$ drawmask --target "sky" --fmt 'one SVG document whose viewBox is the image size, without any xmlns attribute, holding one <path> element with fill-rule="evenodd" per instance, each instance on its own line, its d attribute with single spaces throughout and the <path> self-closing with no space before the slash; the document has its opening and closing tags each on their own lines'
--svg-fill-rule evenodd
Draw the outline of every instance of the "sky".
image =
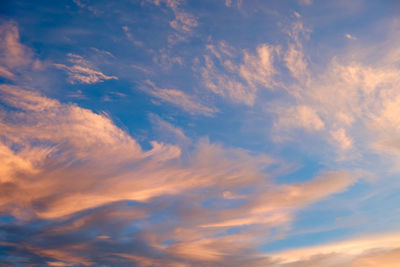
<svg viewBox="0 0 400 267">
<path fill-rule="evenodd" d="M 110 1 L 77 0 L 41 1 L 16 0 L 0 2 L 0 266 L 199 266 L 344 267 L 395 266 L 400 262 L 400 137 L 400 5 L 399 1 L 347 0 L 328 1 L 320 0 L 128 0 Z"/>
</svg>

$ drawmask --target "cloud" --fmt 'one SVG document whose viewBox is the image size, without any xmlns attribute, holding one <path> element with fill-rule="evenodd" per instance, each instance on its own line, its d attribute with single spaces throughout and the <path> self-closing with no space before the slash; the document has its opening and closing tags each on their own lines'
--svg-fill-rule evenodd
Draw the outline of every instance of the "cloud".
<svg viewBox="0 0 400 267">
<path fill-rule="evenodd" d="M 174 20 L 170 22 L 171 27 L 178 31 L 187 33 L 192 31 L 192 29 L 198 26 L 198 23 L 194 16 L 190 14 L 185 12 L 179 11 L 177 9 L 173 9 L 175 14 L 175 18 Z"/>
<path fill-rule="evenodd" d="M 318 70 L 309 71 L 317 66 L 309 60 L 304 48 L 310 31 L 299 21 L 293 24 L 288 33 L 292 40 L 286 52 L 282 53 L 285 64 L 294 80 L 287 79 L 282 81 L 286 94 L 277 99 L 273 102 L 269 102 L 269 106 L 266 111 L 277 115 L 273 125 L 273 131 L 280 141 L 285 134 L 292 136 L 295 132 L 290 133 L 290 129 L 302 128 L 308 129 L 309 133 L 318 131 L 320 138 L 333 145 L 342 158 L 345 151 L 350 156 L 360 157 L 364 152 L 395 153 L 398 141 L 396 136 L 398 133 L 396 116 L 397 112 L 396 104 L 399 96 L 397 86 L 399 81 L 398 52 L 395 45 L 398 41 L 394 32 L 388 37 L 390 40 L 373 45 L 353 48 L 326 59 L 327 64 Z M 382 55 L 378 58 L 374 57 L 377 46 L 381 47 Z M 294 105 L 300 107 L 308 107 L 302 111 L 295 109 Z"/>
<path fill-rule="evenodd" d="M 325 127 L 324 123 L 315 111 L 314 109 L 308 106 L 303 105 L 299 106 L 292 107 L 286 110 L 275 110 L 279 115 L 279 120 L 276 122 L 275 127 L 280 129 L 285 128 L 302 128 L 308 132 L 319 131 Z"/>
<path fill-rule="evenodd" d="M 0 76 L 3 77 L 4 77 L 11 80 L 15 80 L 16 78 L 16 76 L 10 71 L 6 68 L 2 66 L 0 66 Z"/>
<path fill-rule="evenodd" d="M 97 16 L 101 15 L 103 12 L 98 9 L 94 6 L 86 3 L 90 1 L 82 0 L 73 0 L 73 1 L 78 7 L 82 9 L 86 9 L 92 13 Z"/>
<path fill-rule="evenodd" d="M 1 179 L 0 184 L 0 213 L 14 218 L 9 222 L 0 224 L 0 233 L 13 232 L 2 245 L 10 257 L 5 259 L 8 264 L 20 264 L 26 262 L 20 255 L 38 264 L 91 266 L 99 263 L 124 266 L 138 265 L 171 266 L 215 265 L 240 266 L 244 263 L 266 262 L 254 248 L 264 241 L 259 239 L 259 231 L 268 232 L 271 227 L 286 229 L 294 219 L 295 212 L 305 206 L 343 191 L 356 181 L 356 177 L 346 172 L 329 172 L 305 182 L 292 184 L 275 184 L 265 171 L 277 161 L 266 154 L 254 155 L 243 149 L 226 148 L 218 144 L 212 144 L 206 139 L 199 140 L 192 150 L 186 152 L 184 158 L 180 147 L 153 141 L 151 150 L 146 151 L 129 135 L 114 124 L 106 114 L 97 114 L 73 104 L 64 104 L 33 91 L 10 85 L 0 85 L 1 103 L 13 109 L 2 109 L 0 120 L 1 133 L 0 160 Z M 182 132 L 156 117 L 156 122 L 183 138 Z M 227 229 L 243 228 L 233 234 L 226 234 Z"/>
<path fill-rule="evenodd" d="M 125 25 L 125 26 L 122 27 L 123 30 L 127 38 L 131 41 L 132 41 L 133 44 L 137 46 L 142 47 L 144 46 L 144 43 L 140 41 L 136 40 L 130 32 L 129 27 Z"/>
<path fill-rule="evenodd" d="M 170 103 L 179 107 L 192 114 L 199 114 L 208 116 L 212 116 L 218 109 L 206 106 L 202 104 L 193 97 L 188 95 L 182 91 L 174 89 L 165 89 L 157 87 L 152 81 L 146 80 L 141 87 L 144 91 L 161 100 Z"/>
<path fill-rule="evenodd" d="M 343 192 L 357 182 L 358 175 L 349 171 L 325 171 L 296 183 L 276 183 L 271 171 L 275 165 L 285 165 L 269 155 L 253 153 L 243 149 L 225 147 L 205 139 L 190 141 L 182 129 L 173 125 L 173 117 L 149 115 L 153 128 L 165 135 L 150 142 L 151 149 L 146 150 L 127 132 L 117 127 L 106 113 L 97 113 L 74 104 L 61 102 L 43 95 L 31 88 L 2 84 L 0 90 L 0 235 L 5 264 L 20 266 L 32 263 L 39 265 L 66 266 L 76 265 L 143 266 L 359 266 L 390 264 L 399 261 L 398 232 L 382 236 L 373 236 L 268 255 L 258 252 L 257 248 L 274 238 L 274 232 L 284 235 L 296 220 L 299 210 Z M 311 75 L 312 66 L 302 45 L 304 26 L 297 22 L 289 33 L 291 39 L 286 50 L 279 46 L 260 44 L 253 50 L 238 50 L 222 42 L 209 46 L 199 73 L 209 91 L 235 102 L 251 106 L 257 101 L 258 92 L 263 89 L 274 90 L 281 85 L 275 80 L 280 74 L 279 63 L 290 72 L 292 79 L 288 79 L 278 97 L 283 97 L 270 105 L 277 116 L 274 127 L 286 130 L 300 128 L 309 133 L 322 135 L 341 150 L 349 150 L 361 145 L 372 145 L 377 152 L 399 153 L 400 97 L 397 87 L 399 80 L 396 51 L 388 49 L 388 54 L 372 64 L 366 54 L 359 58 L 347 54 L 327 61 L 326 67 Z M 190 113 L 211 116 L 219 110 L 204 104 L 195 97 L 177 89 L 163 88 L 150 81 L 144 81 L 141 88 L 156 99 L 175 105 Z M 67 71 L 71 82 L 89 83 L 118 78 L 103 74 L 81 56 L 69 54 L 70 66 L 59 64 L 55 66 Z M 12 39 L 4 50 L 17 48 L 13 58 L 0 69 L 4 76 L 16 78 L 20 67 L 34 65 L 33 55 L 24 63 L 14 63 L 29 57 L 29 49 L 21 45 L 13 27 L 4 40 Z M 183 32 L 184 19 L 177 21 L 176 30 Z M 166 5 L 176 9 L 178 1 L 166 1 Z"/>
<path fill-rule="evenodd" d="M 309 87 L 300 91 L 296 91 L 296 98 L 301 102 L 311 107 L 317 112 L 329 131 L 332 140 L 338 144 L 339 148 L 344 149 L 350 148 L 358 140 L 354 140 L 352 136 L 353 125 L 357 122 L 358 125 L 357 130 L 363 128 L 382 133 L 389 130 L 394 122 L 386 123 L 385 122 L 392 111 L 385 111 L 390 104 L 396 98 L 397 94 L 396 85 L 398 81 L 398 69 L 389 65 L 383 66 L 369 66 L 354 62 L 350 63 L 340 63 L 334 58 L 329 66 L 321 76 L 312 78 L 309 82 Z"/>
<path fill-rule="evenodd" d="M 184 64 L 183 58 L 179 56 L 174 56 L 168 51 L 164 49 L 160 49 L 159 53 L 154 56 L 153 57 L 153 62 L 160 65 L 164 70 L 168 70 L 175 65 L 175 64 L 179 66 L 183 66 Z"/>
<path fill-rule="evenodd" d="M 113 79 L 117 80 L 119 78 L 115 76 L 108 76 L 104 74 L 100 71 L 95 69 L 93 65 L 86 60 L 81 56 L 73 54 L 68 54 L 69 60 L 73 65 L 71 66 L 67 66 L 63 64 L 54 64 L 55 67 L 65 70 L 68 74 L 70 83 L 74 84 L 75 83 L 91 84 L 104 81 Z"/>
<path fill-rule="evenodd" d="M 281 66 L 283 63 L 290 72 L 292 77 L 296 79 L 297 86 L 301 87 L 308 86 L 309 80 L 309 65 L 308 60 L 303 51 L 303 40 L 308 39 L 311 30 L 298 20 L 290 25 L 284 32 L 291 38 L 285 51 L 281 45 L 274 45 L 266 43 L 258 44 L 254 52 L 244 49 L 239 51 L 223 41 L 216 44 L 209 44 L 206 46 L 207 52 L 204 56 L 204 63 L 202 67 L 198 59 L 196 63 L 197 70 L 201 75 L 202 82 L 205 87 L 214 93 L 220 95 L 237 103 L 242 103 L 249 106 L 253 106 L 255 102 L 259 90 L 278 91 L 285 89 L 295 92 L 300 89 L 294 89 L 295 86 L 288 85 L 287 78 L 282 75 Z"/>
<path fill-rule="evenodd" d="M 345 129 L 341 128 L 336 130 L 331 131 L 331 134 L 334 141 L 337 142 L 341 150 L 346 150 L 352 147 L 353 146 L 353 142 L 352 139 L 347 136 Z"/>
<path fill-rule="evenodd" d="M 357 38 L 350 34 L 346 33 L 345 36 L 347 39 L 352 40 L 356 40 Z"/>
<path fill-rule="evenodd" d="M 299 48 L 294 45 L 290 45 L 288 50 L 285 55 L 284 59 L 286 63 L 287 68 L 289 69 L 293 77 L 297 78 L 298 79 L 302 79 L 308 75 L 307 69 L 307 65 L 308 65 L 304 58 L 304 56 L 302 52 Z"/>
<path fill-rule="evenodd" d="M 0 24 L 0 74 L 1 76 L 11 80 L 15 80 L 18 74 L 23 70 L 30 67 L 34 67 L 33 53 L 31 49 L 24 45 L 20 41 L 19 30 L 17 24 L 12 21 L 6 21 Z"/>
<path fill-rule="evenodd" d="M 243 0 L 225 0 L 225 5 L 226 7 L 230 7 L 235 6 L 236 8 L 240 8 L 243 2 Z"/>
<path fill-rule="evenodd" d="M 187 41 L 187 36 L 192 36 L 194 29 L 199 25 L 197 18 L 193 15 L 183 10 L 181 6 L 184 1 L 174 0 L 149 0 L 147 1 L 159 6 L 163 4 L 172 10 L 174 17 L 174 19 L 169 22 L 170 27 L 174 29 L 175 33 L 169 35 L 168 40 L 168 44 L 174 44 L 183 41 Z"/>
<path fill-rule="evenodd" d="M 400 257 L 400 248 L 397 241 L 400 235 L 397 232 L 384 234 L 364 236 L 334 243 L 280 252 L 275 254 L 270 255 L 272 259 L 277 261 L 276 266 L 289 266 L 293 267 L 308 266 L 343 266 L 347 267 L 356 266 L 396 266 Z"/>
<path fill-rule="evenodd" d="M 286 31 L 286 33 L 290 38 L 287 49 L 283 55 L 283 60 L 287 68 L 290 72 L 293 78 L 294 78 L 303 86 L 308 86 L 309 72 L 308 67 L 309 61 L 304 52 L 303 42 L 309 39 L 309 34 L 311 33 L 311 29 L 304 25 L 299 14 L 297 16 L 295 12 L 296 19 L 298 20 L 293 23 L 290 26 Z"/>
<path fill-rule="evenodd" d="M 86 161 L 88 170 L 91 163 L 103 161 L 105 175 L 108 166 L 114 168 L 114 164 L 123 164 L 127 161 L 133 162 L 154 156 L 153 153 L 157 153 L 160 162 L 178 156 L 180 149 L 155 143 L 153 151 L 143 152 L 138 144 L 125 133 L 113 125 L 106 116 L 93 113 L 87 110 L 74 106 L 63 105 L 57 101 L 48 99 L 32 92 L 23 91 L 11 86 L 2 86 L 1 91 L 5 102 L 30 113 L 27 123 L 19 126 L 2 124 L 4 130 L 3 135 L 11 142 L 23 144 L 39 140 L 43 145 L 30 149 L 29 145 L 17 152 L 4 148 L 5 155 L 12 154 L 8 158 L 14 159 L 12 164 L 19 162 L 18 166 L 30 166 L 29 173 L 40 173 L 41 165 L 48 161 L 52 162 L 53 156 L 57 155 L 53 164 L 67 164 L 71 156 L 75 162 Z M 7 206 L 7 203 L 23 203 L 29 199 L 33 199 L 30 205 L 40 207 L 37 213 L 45 217 L 59 216 L 112 201 L 112 194 L 104 198 L 102 193 L 93 191 L 94 195 L 90 197 L 82 195 L 83 198 L 88 200 L 75 207 L 80 200 L 79 196 L 85 191 L 85 184 L 77 183 L 75 188 L 67 194 L 67 190 L 57 198 L 55 194 L 59 191 L 65 175 L 73 175 L 56 168 L 53 173 L 61 172 L 55 177 L 43 175 L 40 185 L 26 183 L 21 185 L 18 179 L 9 183 L 17 190 L 31 190 L 30 198 L 2 199 L 2 203 Z M 158 189 L 152 189 L 141 191 L 137 184 L 138 193 L 137 197 L 146 198 L 147 193 L 151 195 Z M 89 156 L 100 148 L 115 160 L 108 160 L 99 155 Z M 56 205 L 64 202 L 64 208 L 60 210 Z M 122 177 L 118 186 L 130 181 L 126 181 Z M 53 184 L 52 180 L 59 180 L 60 184 Z M 48 192 L 40 191 L 48 185 Z M 47 203 L 47 199 L 53 199 L 52 203 Z M 95 181 L 87 178 L 89 184 Z M 15 209 L 16 214 L 21 210 Z M 67 205 L 70 200 L 72 205 Z M 125 151 L 125 155 L 119 154 Z"/>
<path fill-rule="evenodd" d="M 299 3 L 302 5 L 306 5 L 307 6 L 312 5 L 313 1 L 314 0 L 299 0 Z"/>
<path fill-rule="evenodd" d="M 174 143 L 183 144 L 187 144 L 191 142 L 190 138 L 187 137 L 182 129 L 173 125 L 170 123 L 162 119 L 162 118 L 155 114 L 149 114 L 149 118 L 152 124 L 153 124 L 153 128 L 155 131 L 160 133 L 160 138 L 165 140 L 166 141 L 170 141 L 167 143 L 171 143 L 171 141 Z"/>
<path fill-rule="evenodd" d="M 274 53 L 275 48 L 267 44 L 260 44 L 256 49 L 256 54 L 254 55 L 244 51 L 243 58 L 243 63 L 240 67 L 240 75 L 251 87 L 255 87 L 258 84 L 266 88 L 271 88 L 273 84 L 272 76 L 276 73 L 273 65 L 273 61 Z"/>
<path fill-rule="evenodd" d="M 234 102 L 241 103 L 251 106 L 254 104 L 257 93 L 259 87 L 271 89 L 275 84 L 273 77 L 276 71 L 273 65 L 274 55 L 277 51 L 277 48 L 266 44 L 262 44 L 257 47 L 255 55 L 245 50 L 241 52 L 243 53 L 242 64 L 237 64 L 233 63 L 234 57 L 238 52 L 226 43 L 221 41 L 218 45 L 207 45 L 207 50 L 210 52 L 204 56 L 204 66 L 200 70 L 202 81 L 205 87 L 214 93 L 230 99 Z"/>
</svg>

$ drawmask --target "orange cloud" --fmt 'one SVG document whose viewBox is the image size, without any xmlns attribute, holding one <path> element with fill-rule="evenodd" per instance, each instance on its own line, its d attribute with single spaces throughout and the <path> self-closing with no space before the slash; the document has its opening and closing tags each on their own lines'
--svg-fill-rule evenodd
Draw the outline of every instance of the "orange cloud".
<svg viewBox="0 0 400 267">
<path fill-rule="evenodd" d="M 344 241 L 328 244 L 280 252 L 275 254 L 267 255 L 280 264 L 275 266 L 290 266 L 294 267 L 307 266 L 343 266 L 347 267 L 364 266 L 368 267 L 371 266 L 396 266 L 400 257 L 400 250 L 398 242 L 399 238 L 399 233 L 390 233 L 386 234 L 374 235 L 365 236 Z"/>
<path fill-rule="evenodd" d="M 272 227 L 286 229 L 294 219 L 294 212 L 312 203 L 344 190 L 357 180 L 354 176 L 345 172 L 332 172 L 302 183 L 278 185 L 271 180 L 265 170 L 278 161 L 267 155 L 251 155 L 246 150 L 225 148 L 217 144 L 211 144 L 205 139 L 199 141 L 187 159 L 181 158 L 181 147 L 152 141 L 152 150 L 144 151 L 134 139 L 116 126 L 105 114 L 98 114 L 72 104 L 65 104 L 17 86 L 1 85 L 0 92 L 3 102 L 16 110 L 3 111 L 0 122 L 2 139 L 0 157 L 6 158 L 0 164 L 3 174 L 0 186 L 0 211 L 11 214 L 24 222 L 39 219 L 58 222 L 46 226 L 35 238 L 49 240 L 96 230 L 96 235 L 86 234 L 69 243 L 52 248 L 42 244 L 32 244 L 24 248 L 39 256 L 54 259 L 51 263 L 91 265 L 95 261 L 85 256 L 95 245 L 108 247 L 117 242 L 116 233 L 106 225 L 115 223 L 125 228 L 134 221 L 141 225 L 140 240 L 148 246 L 147 250 L 168 255 L 157 261 L 152 254 L 143 258 L 127 257 L 120 251 L 106 253 L 107 257 L 118 256 L 147 265 L 150 259 L 159 264 L 167 262 L 226 262 L 229 257 L 251 249 L 261 242 L 253 231 L 262 229 L 266 232 Z M 146 224 L 158 210 L 171 210 L 170 219 L 160 224 Z M 201 206 L 204 201 L 212 199 L 232 205 L 221 209 L 211 206 Z M 225 228 L 244 227 L 245 231 L 232 235 L 224 235 Z M 239 191 L 244 187 L 251 189 L 247 194 Z M 130 200 L 137 204 L 120 206 Z M 171 239 L 175 241 L 168 245 L 163 244 Z M 12 149 L 17 143 L 19 149 Z"/>
</svg>

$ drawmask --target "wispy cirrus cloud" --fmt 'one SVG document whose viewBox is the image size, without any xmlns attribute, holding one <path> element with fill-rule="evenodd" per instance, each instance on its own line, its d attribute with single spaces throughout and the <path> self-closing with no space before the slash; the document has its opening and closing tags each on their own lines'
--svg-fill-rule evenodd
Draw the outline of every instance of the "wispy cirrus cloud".
<svg viewBox="0 0 400 267">
<path fill-rule="evenodd" d="M 74 84 L 75 83 L 91 84 L 104 81 L 113 79 L 117 80 L 119 78 L 115 76 L 109 76 L 104 74 L 100 71 L 95 68 L 92 64 L 81 56 L 69 53 L 67 56 L 69 57 L 68 61 L 73 65 L 69 66 L 62 64 L 54 64 L 54 66 L 58 68 L 66 71 L 68 75 L 70 83 Z"/>
<path fill-rule="evenodd" d="M 0 76 L 12 80 L 16 80 L 19 75 L 24 71 L 28 69 L 42 69 L 42 64 L 39 60 L 34 58 L 34 54 L 32 50 L 20 42 L 20 36 L 18 26 L 16 22 L 12 21 L 5 21 L 0 24 L 0 57 L 1 61 L 0 66 Z"/>
<path fill-rule="evenodd" d="M 141 86 L 142 90 L 159 99 L 177 106 L 192 114 L 200 114 L 204 115 L 209 116 L 213 115 L 218 110 L 215 108 L 209 107 L 201 103 L 192 96 L 189 95 L 182 91 L 175 89 L 160 88 L 151 81 L 147 79 Z"/>
<path fill-rule="evenodd" d="M 73 0 L 73 1 L 78 7 L 82 9 L 86 9 L 90 12 L 97 16 L 103 14 L 103 11 L 100 10 L 93 5 L 88 1 L 82 0 Z"/>
<path fill-rule="evenodd" d="M 234 62 L 234 55 L 241 53 L 224 42 L 214 45 L 207 45 L 208 52 L 204 57 L 204 66 L 200 67 L 201 78 L 205 87 L 214 93 L 222 96 L 235 102 L 242 103 L 251 106 L 254 104 L 257 93 L 259 87 L 268 88 L 272 88 L 275 83 L 273 77 L 276 72 L 273 61 L 278 48 L 265 44 L 259 45 L 256 50 L 255 54 L 246 51 L 242 51 L 242 63 L 238 64 Z"/>
<path fill-rule="evenodd" d="M 137 46 L 142 47 L 144 46 L 144 43 L 140 41 L 133 37 L 132 33 L 130 31 L 129 27 L 125 25 L 125 26 L 122 27 L 123 30 L 127 38 L 131 41 L 132 41 L 133 44 Z"/>
<path fill-rule="evenodd" d="M 308 60 L 303 51 L 303 40 L 308 38 L 310 30 L 298 19 L 287 28 L 285 32 L 290 38 L 286 49 L 283 49 L 282 45 L 274 45 L 267 43 L 259 44 L 254 51 L 249 51 L 248 49 L 238 50 L 223 41 L 216 44 L 209 44 L 206 46 L 207 52 L 204 56 L 204 64 L 200 67 L 200 59 L 195 62 L 199 72 L 200 72 L 203 85 L 214 93 L 222 96 L 234 102 L 245 104 L 252 107 L 260 90 L 276 91 L 284 89 L 289 91 L 287 81 L 283 82 L 282 68 L 285 66 L 295 80 L 307 86 L 309 78 Z M 295 91 L 292 86 L 290 90 Z"/>
<path fill-rule="evenodd" d="M 173 11 L 174 19 L 169 21 L 169 26 L 175 30 L 175 32 L 169 35 L 168 39 L 168 43 L 172 45 L 182 41 L 186 41 L 188 36 L 192 36 L 194 29 L 199 25 L 197 18 L 193 15 L 185 11 L 181 6 L 185 2 L 178 0 L 146 0 L 158 6 L 163 4 Z"/>
<path fill-rule="evenodd" d="M 175 126 L 169 122 L 163 119 L 159 116 L 155 114 L 149 114 L 149 118 L 156 132 L 160 133 L 161 137 L 170 142 L 167 143 L 175 142 L 173 143 L 187 144 L 191 142 L 190 138 L 185 135 L 184 131 L 180 128 Z"/>
</svg>

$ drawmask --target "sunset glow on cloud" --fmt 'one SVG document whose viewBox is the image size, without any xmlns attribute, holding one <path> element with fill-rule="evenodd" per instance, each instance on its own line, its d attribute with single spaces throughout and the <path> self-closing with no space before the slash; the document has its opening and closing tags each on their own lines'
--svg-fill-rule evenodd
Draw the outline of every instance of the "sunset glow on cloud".
<svg viewBox="0 0 400 267">
<path fill-rule="evenodd" d="M 88 0 L 37 1 L 16 0 L 0 4 L 0 266 L 270 266 L 274 267 L 329 266 L 400 266 L 399 194 L 400 184 L 400 37 L 400 5 L 394 1 L 340 1 L 152 0 L 94 1 Z"/>
</svg>

